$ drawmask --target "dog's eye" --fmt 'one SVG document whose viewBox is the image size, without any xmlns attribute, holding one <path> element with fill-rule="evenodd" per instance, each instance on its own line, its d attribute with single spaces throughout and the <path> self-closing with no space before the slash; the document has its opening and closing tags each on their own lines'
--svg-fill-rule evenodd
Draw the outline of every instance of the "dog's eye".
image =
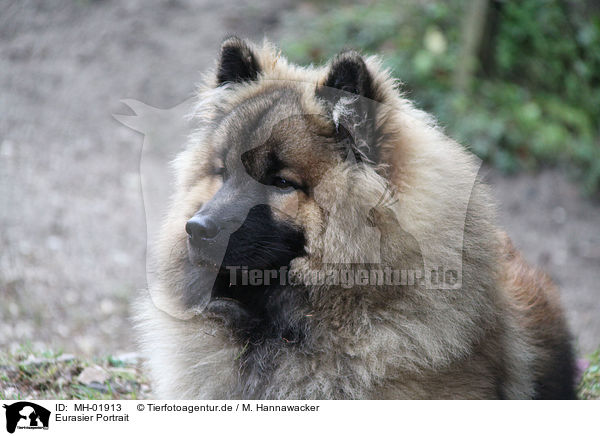
<svg viewBox="0 0 600 436">
<path fill-rule="evenodd" d="M 297 187 L 294 183 L 289 180 L 279 176 L 275 176 L 272 181 L 272 185 L 280 189 L 287 189 L 292 188 L 296 189 Z"/>
<path fill-rule="evenodd" d="M 225 168 L 223 167 L 218 167 L 213 170 L 215 175 L 223 176 L 225 173 Z"/>
</svg>

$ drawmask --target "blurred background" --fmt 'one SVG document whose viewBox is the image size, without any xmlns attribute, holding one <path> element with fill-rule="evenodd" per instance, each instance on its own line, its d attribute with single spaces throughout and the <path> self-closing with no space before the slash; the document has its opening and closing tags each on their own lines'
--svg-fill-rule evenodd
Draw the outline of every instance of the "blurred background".
<svg viewBox="0 0 600 436">
<path fill-rule="evenodd" d="M 160 0 L 119 2 L 115 0 L 58 0 L 51 2 L 27 0 L 5 0 L 0 3 L 0 350 L 11 353 L 23 348 L 60 350 L 80 355 L 104 355 L 135 350 L 128 308 L 132 297 L 146 285 L 145 268 L 146 230 L 139 175 L 142 136 L 113 120 L 111 113 L 128 113 L 119 100 L 130 97 L 159 108 L 170 108 L 190 97 L 202 71 L 213 65 L 221 39 L 234 33 L 260 42 L 264 36 L 282 47 L 283 54 L 299 64 L 321 63 L 340 50 L 350 47 L 382 55 L 386 65 L 403 83 L 402 91 L 420 107 L 434 114 L 448 133 L 484 160 L 483 173 L 499 199 L 500 222 L 529 260 L 547 270 L 561 288 L 580 355 L 593 352 L 600 344 L 600 5 L 596 0 L 448 1 L 287 1 Z"/>
</svg>

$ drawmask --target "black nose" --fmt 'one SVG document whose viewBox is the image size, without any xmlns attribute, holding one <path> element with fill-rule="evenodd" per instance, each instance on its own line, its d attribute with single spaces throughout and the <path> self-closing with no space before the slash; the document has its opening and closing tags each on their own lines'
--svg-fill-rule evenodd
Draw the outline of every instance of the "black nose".
<svg viewBox="0 0 600 436">
<path fill-rule="evenodd" d="M 189 236 L 190 241 L 193 243 L 199 243 L 203 240 L 210 240 L 215 238 L 219 232 L 220 228 L 213 218 L 203 215 L 202 215 L 192 217 L 186 224 L 186 231 Z"/>
</svg>

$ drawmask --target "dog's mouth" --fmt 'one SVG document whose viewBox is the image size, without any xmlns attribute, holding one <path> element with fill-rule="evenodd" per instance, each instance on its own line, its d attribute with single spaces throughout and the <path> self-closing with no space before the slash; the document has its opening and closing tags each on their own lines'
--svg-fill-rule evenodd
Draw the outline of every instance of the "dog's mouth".
<svg viewBox="0 0 600 436">
<path fill-rule="evenodd" d="M 205 307 L 205 313 L 225 320 L 235 328 L 244 329 L 265 318 L 268 310 L 269 298 L 277 293 L 283 274 L 287 274 L 287 269 L 283 269 L 293 257 L 303 253 L 303 245 L 288 247 L 288 241 L 283 238 L 283 242 L 277 239 L 278 245 L 274 245 L 273 238 L 267 238 L 250 241 L 238 238 L 233 233 L 226 247 L 221 247 L 216 244 L 206 244 L 199 247 L 188 243 L 189 273 L 195 279 L 190 283 L 188 301 L 192 304 L 200 304 Z M 259 278 L 253 282 L 253 274 Z"/>
<path fill-rule="evenodd" d="M 264 315 L 266 301 L 267 287 L 261 286 L 242 285 L 233 280 L 228 270 L 221 267 L 216 277 L 206 309 L 207 313 L 222 320 L 228 325 L 238 330 L 249 328 L 261 319 Z"/>
<path fill-rule="evenodd" d="M 236 328 L 237 329 L 241 329 L 252 325 L 252 320 L 256 318 L 240 301 L 226 297 L 220 297 L 211 299 L 205 309 L 212 316 L 220 319 L 225 322 L 225 324 Z"/>
<path fill-rule="evenodd" d="M 252 285 L 245 283 L 241 283 L 240 277 L 231 273 L 228 267 L 221 266 L 211 293 L 211 300 L 237 301 L 238 303 L 248 307 L 253 307 L 263 299 L 266 287 L 261 285 Z"/>
<path fill-rule="evenodd" d="M 218 262 L 208 253 L 188 245 L 188 257 L 191 277 L 197 277 L 190 289 L 189 300 L 191 304 L 202 303 L 201 293 L 206 297 L 206 292 L 211 292 L 205 309 L 207 313 L 223 319 L 227 318 L 228 324 L 232 323 L 243 326 L 248 320 L 262 316 L 264 309 L 266 287 L 261 285 L 255 286 L 250 284 L 241 276 L 242 266 L 231 266 L 226 261 L 226 255 Z M 246 272 L 248 267 L 244 266 Z"/>
<path fill-rule="evenodd" d="M 303 317 L 298 318 L 297 313 L 310 313 L 306 292 L 301 289 L 281 287 L 276 284 L 268 286 L 263 285 L 259 286 L 233 284 L 229 276 L 224 277 L 220 275 L 215 283 L 210 299 L 205 307 L 206 315 L 223 323 L 238 340 L 255 345 L 265 340 L 270 339 L 287 344 L 296 344 L 303 341 L 308 318 Z"/>
</svg>

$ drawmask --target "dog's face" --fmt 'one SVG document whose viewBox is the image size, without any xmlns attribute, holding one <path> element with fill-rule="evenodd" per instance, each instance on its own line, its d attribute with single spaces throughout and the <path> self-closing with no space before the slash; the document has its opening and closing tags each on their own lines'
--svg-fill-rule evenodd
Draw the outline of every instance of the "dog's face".
<svg viewBox="0 0 600 436">
<path fill-rule="evenodd" d="M 200 205 L 185 225 L 190 275 L 214 268 L 217 285 L 212 288 L 212 299 L 234 299 L 248 306 L 257 306 L 261 286 L 239 288 L 232 284 L 232 273 L 240 283 L 243 270 L 273 271 L 276 276 L 295 259 L 308 256 L 312 246 L 311 241 L 326 222 L 326 213 L 315 197 L 315 190 L 330 173 L 330 169 L 339 166 L 343 161 L 339 138 L 332 123 L 320 115 L 303 115 L 298 96 L 293 89 L 276 88 L 241 103 L 234 110 L 218 122 L 209 142 L 206 163 L 198 176 L 213 187 L 211 197 Z"/>
<path fill-rule="evenodd" d="M 288 265 L 295 258 L 306 255 L 307 227 L 315 225 L 306 221 L 310 218 L 320 219 L 321 211 L 314 199 L 314 190 L 327 170 L 339 164 L 341 154 L 335 153 L 336 139 L 331 125 L 317 116 L 295 115 L 279 120 L 282 113 L 298 113 L 299 109 L 293 97 L 293 90 L 278 89 L 243 103 L 219 123 L 210 146 L 209 158 L 201 178 L 210 178 L 214 193 L 210 199 L 202 204 L 186 224 L 189 259 L 192 264 L 213 268 L 244 267 L 251 269 L 276 269 Z"/>
<path fill-rule="evenodd" d="M 260 78 L 258 64 L 249 48 L 240 40 L 228 40 L 223 46 L 217 74 L 217 101 L 211 107 L 211 115 L 202 128 L 201 139 L 191 145 L 177 160 L 179 181 L 175 207 L 168 224 L 171 239 L 185 246 L 185 256 L 173 256 L 171 251 L 165 269 L 181 290 L 186 307 L 198 306 L 218 300 L 220 306 L 232 304 L 253 316 L 262 314 L 273 286 L 237 286 L 246 270 L 273 271 L 273 280 L 278 282 L 277 274 L 300 260 L 317 268 L 325 261 L 324 233 L 330 225 L 337 229 L 329 252 L 357 251 L 350 241 L 360 242 L 360 225 L 368 226 L 370 207 L 361 208 L 361 198 L 348 199 L 352 190 L 362 186 L 359 175 L 374 177 L 374 170 L 363 162 L 369 159 L 356 148 L 356 132 L 350 132 L 335 116 L 336 97 L 327 97 L 323 83 L 300 83 Z M 365 84 L 368 79 L 364 61 L 344 58 L 324 79 L 336 89 L 355 92 L 371 92 Z"/>
</svg>

